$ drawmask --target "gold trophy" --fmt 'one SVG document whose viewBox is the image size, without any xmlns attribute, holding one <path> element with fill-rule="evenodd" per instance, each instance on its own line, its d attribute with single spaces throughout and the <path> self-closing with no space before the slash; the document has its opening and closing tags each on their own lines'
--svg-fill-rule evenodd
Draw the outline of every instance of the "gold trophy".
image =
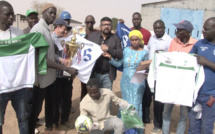
<svg viewBox="0 0 215 134">
<path fill-rule="evenodd" d="M 71 41 L 67 41 L 66 44 L 66 53 L 68 57 L 72 60 L 72 59 L 77 52 L 80 46 L 77 42 L 76 44 L 76 38 L 77 40 L 76 35 L 76 31 L 73 31 L 73 38 L 72 36 Z"/>
</svg>

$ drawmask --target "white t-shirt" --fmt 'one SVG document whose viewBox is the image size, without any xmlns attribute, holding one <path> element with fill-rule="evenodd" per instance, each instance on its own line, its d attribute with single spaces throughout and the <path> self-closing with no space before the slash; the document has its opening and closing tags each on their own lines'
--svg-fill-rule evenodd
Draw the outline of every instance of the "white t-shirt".
<svg viewBox="0 0 215 134">
<path fill-rule="evenodd" d="M 0 40 L 2 40 L 14 38 L 18 36 L 20 36 L 24 34 L 22 30 L 16 28 L 11 26 L 10 28 L 5 31 L 0 30 Z"/>
<path fill-rule="evenodd" d="M 151 36 L 149 41 L 147 45 L 149 55 L 149 59 L 152 59 L 154 55 L 154 53 L 157 49 L 158 50 L 168 51 L 168 49 L 171 43 L 172 39 L 169 35 L 165 33 L 161 38 L 157 38 L 157 36 L 155 35 Z"/>
<path fill-rule="evenodd" d="M 76 35 L 77 40 L 76 41 L 80 46 L 77 52 L 74 56 L 72 60 L 72 67 L 76 68 L 78 71 L 78 77 L 83 83 L 87 83 L 91 75 L 93 67 L 96 61 L 100 56 L 103 52 L 100 47 L 100 46 L 78 35 Z M 62 50 L 63 48 L 61 44 L 62 40 L 66 41 L 64 42 L 71 41 L 72 35 L 66 38 L 62 38 L 58 40 L 55 40 L 55 44 L 57 45 L 59 50 Z"/>
<path fill-rule="evenodd" d="M 151 63 L 148 78 L 149 87 L 154 89 L 154 81 L 156 77 L 156 87 L 155 100 L 160 102 L 165 103 L 177 104 L 187 106 L 192 106 L 193 102 L 195 102 L 199 90 L 204 81 L 204 72 L 203 67 L 198 64 L 195 56 L 182 52 L 160 52 L 159 54 L 155 53 L 155 56 L 153 62 Z M 155 71 L 156 69 L 156 74 L 154 73 Z"/>
</svg>

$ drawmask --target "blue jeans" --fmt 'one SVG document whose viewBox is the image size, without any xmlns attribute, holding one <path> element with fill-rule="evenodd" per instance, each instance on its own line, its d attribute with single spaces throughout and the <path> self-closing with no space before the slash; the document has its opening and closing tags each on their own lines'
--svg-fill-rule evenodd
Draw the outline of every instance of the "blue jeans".
<svg viewBox="0 0 215 134">
<path fill-rule="evenodd" d="M 29 91 L 30 90 L 25 88 L 13 92 L 0 94 L 0 134 L 2 134 L 2 126 L 4 123 L 4 117 L 7 104 L 10 99 L 12 104 L 12 105 L 16 113 L 16 115 L 18 119 L 19 130 L 20 134 L 28 134 L 28 123 L 27 104 L 27 99 L 28 101 L 27 95 Z"/>
<path fill-rule="evenodd" d="M 97 79 L 99 83 L 99 88 L 106 88 L 112 90 L 113 81 L 110 80 L 108 72 L 107 74 L 103 74 L 95 73 L 94 72 L 93 77 Z"/>
<path fill-rule="evenodd" d="M 169 130 L 171 118 L 171 115 L 174 104 L 169 104 L 165 103 L 164 105 L 163 116 L 162 133 L 163 134 L 169 134 Z M 177 131 L 176 134 L 184 134 L 186 126 L 186 124 L 188 116 L 188 110 L 186 106 L 180 106 L 180 119 L 177 127 Z"/>
<path fill-rule="evenodd" d="M 210 96 L 208 95 L 201 95 L 199 94 L 197 99 L 196 104 L 201 104 L 202 106 L 202 115 L 201 119 L 196 119 L 197 113 L 192 110 L 189 113 L 189 129 L 188 134 L 213 134 L 214 125 L 215 119 L 215 104 L 214 104 L 210 107 L 206 105 L 206 103 L 208 100 Z M 215 98 L 215 95 L 212 96 Z"/>
</svg>

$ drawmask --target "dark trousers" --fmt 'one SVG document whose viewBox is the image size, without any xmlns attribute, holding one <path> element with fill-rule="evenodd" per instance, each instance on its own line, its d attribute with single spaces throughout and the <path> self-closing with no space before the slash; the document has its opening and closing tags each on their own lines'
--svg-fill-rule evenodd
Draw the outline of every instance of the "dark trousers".
<svg viewBox="0 0 215 134">
<path fill-rule="evenodd" d="M 56 111 L 54 122 L 56 124 L 58 124 L 59 120 L 59 117 L 61 117 L 61 123 L 67 122 L 69 118 L 70 112 L 70 108 L 72 103 L 71 99 L 72 95 L 72 90 L 73 86 L 72 88 L 73 79 L 69 78 L 57 78 L 55 82 L 56 86 L 56 107 L 55 111 Z M 61 109 L 61 114 L 59 111 L 60 107 Z"/>
<path fill-rule="evenodd" d="M 86 84 L 82 82 L 81 83 L 81 96 L 80 101 L 84 98 L 87 93 L 87 91 Z"/>
<path fill-rule="evenodd" d="M 152 96 L 150 88 L 149 88 L 147 80 L 146 79 L 145 85 L 145 87 L 146 85 L 145 90 L 142 102 L 142 106 L 143 118 L 143 122 L 145 123 L 149 123 L 150 121 L 150 116 L 149 118 L 150 112 L 150 107 L 152 100 Z"/>
<path fill-rule="evenodd" d="M 154 87 L 153 102 L 154 106 L 153 110 L 154 114 L 154 118 L 153 123 L 154 123 L 154 127 L 161 129 L 162 129 L 163 116 L 162 115 L 164 107 L 164 104 L 160 102 L 156 101 L 155 100 L 156 86 L 156 81 L 155 83 L 155 87 L 154 85 L 155 89 Z"/>
<path fill-rule="evenodd" d="M 45 88 L 40 88 L 36 86 L 33 89 L 33 96 L 32 100 L 33 104 L 31 113 L 29 119 L 29 134 L 34 134 L 35 129 L 37 120 L 40 113 L 42 109 L 43 100 L 45 99 L 45 117 L 46 127 L 53 127 L 53 122 L 55 111 L 55 84 L 52 84 Z"/>
</svg>

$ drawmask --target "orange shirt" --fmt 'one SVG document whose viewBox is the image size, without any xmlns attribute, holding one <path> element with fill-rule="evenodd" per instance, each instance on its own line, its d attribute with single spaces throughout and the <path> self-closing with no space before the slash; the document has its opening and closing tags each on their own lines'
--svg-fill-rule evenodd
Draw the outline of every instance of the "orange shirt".
<svg viewBox="0 0 215 134">
<path fill-rule="evenodd" d="M 190 38 L 188 42 L 189 43 L 183 44 L 178 38 L 174 38 L 171 43 L 169 47 L 168 52 L 177 51 L 189 53 L 193 46 L 197 41 L 197 40 L 191 37 Z"/>
</svg>

